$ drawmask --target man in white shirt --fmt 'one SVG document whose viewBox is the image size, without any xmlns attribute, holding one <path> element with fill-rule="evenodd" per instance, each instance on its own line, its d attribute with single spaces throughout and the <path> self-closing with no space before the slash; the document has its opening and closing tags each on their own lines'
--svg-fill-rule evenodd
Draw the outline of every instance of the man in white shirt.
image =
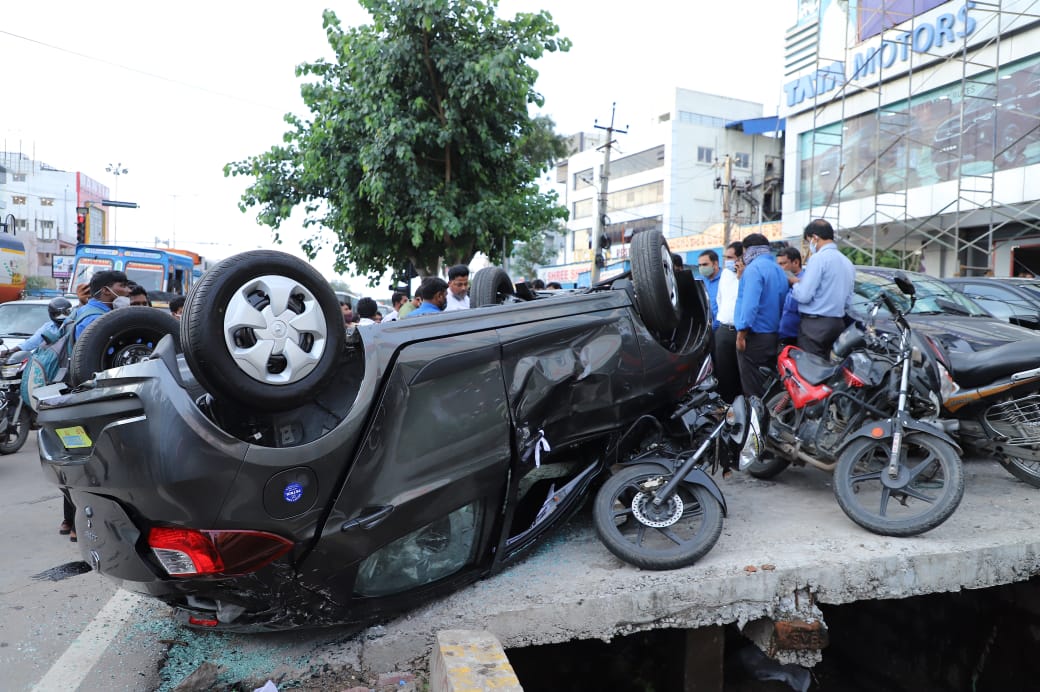
<svg viewBox="0 0 1040 692">
<path fill-rule="evenodd" d="M 378 306 L 373 298 L 365 297 L 358 300 L 356 306 L 356 311 L 359 317 L 358 326 L 377 324 L 373 318 L 378 310 Z"/>
<path fill-rule="evenodd" d="M 387 316 L 383 318 L 383 321 L 397 321 L 399 317 L 399 311 L 402 305 L 408 300 L 408 296 L 406 294 L 399 292 L 394 292 L 391 297 L 391 304 L 393 309 Z"/>
<path fill-rule="evenodd" d="M 443 311 L 450 311 L 468 309 L 470 306 L 470 301 L 468 293 L 469 281 L 469 271 L 468 266 L 459 264 L 450 268 L 448 272 L 448 281 L 447 304 Z"/>
<path fill-rule="evenodd" d="M 731 403 L 737 394 L 742 392 L 740 381 L 736 345 L 736 330 L 734 322 L 739 283 L 736 271 L 738 262 L 743 252 L 743 244 L 737 240 L 724 249 L 724 265 L 719 282 L 717 297 L 718 312 L 716 317 L 719 324 L 714 333 L 714 348 L 713 352 L 714 374 L 718 382 L 718 393 L 726 401 Z"/>
</svg>

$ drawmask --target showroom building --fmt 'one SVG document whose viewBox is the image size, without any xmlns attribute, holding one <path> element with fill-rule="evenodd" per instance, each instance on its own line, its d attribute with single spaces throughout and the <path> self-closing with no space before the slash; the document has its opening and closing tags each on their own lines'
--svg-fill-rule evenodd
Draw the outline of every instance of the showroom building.
<svg viewBox="0 0 1040 692">
<path fill-rule="evenodd" d="M 783 211 L 785 236 L 796 236 L 811 218 L 828 218 L 839 231 L 840 243 L 863 251 L 873 260 L 898 258 L 906 269 L 920 269 L 937 276 L 1040 274 L 1040 0 L 996 0 L 992 2 L 926 0 L 800 0 L 798 24 L 787 32 L 782 112 L 787 117 Z"/>
</svg>

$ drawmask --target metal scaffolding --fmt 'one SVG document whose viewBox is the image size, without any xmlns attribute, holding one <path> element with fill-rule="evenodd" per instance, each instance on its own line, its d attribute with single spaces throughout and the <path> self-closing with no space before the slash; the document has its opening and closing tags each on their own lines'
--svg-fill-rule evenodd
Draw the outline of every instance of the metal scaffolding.
<svg viewBox="0 0 1040 692">
<path fill-rule="evenodd" d="M 1002 202 L 996 174 L 1023 156 L 1026 140 L 1040 128 L 1040 112 L 1028 112 L 1008 106 L 1011 95 L 1001 73 L 1008 55 L 1002 47 L 1007 32 L 1020 30 L 1025 22 L 1040 18 L 1040 0 L 1026 4 L 1027 11 L 1005 9 L 1005 0 L 977 1 L 970 7 L 979 28 L 971 36 L 965 31 L 959 51 L 950 55 L 910 50 L 906 64 L 886 73 L 880 64 L 876 81 L 867 86 L 852 83 L 851 76 L 834 74 L 838 88 L 814 96 L 808 155 L 799 157 L 808 161 L 808 207 L 812 218 L 826 218 L 839 230 L 844 244 L 867 254 L 873 264 L 882 256 L 896 257 L 905 269 L 919 269 L 921 254 L 928 248 L 941 250 L 945 266 L 929 268 L 942 274 L 982 274 L 990 271 L 995 242 L 1040 233 L 1040 199 L 1015 203 Z M 937 134 L 930 139 L 914 119 L 912 108 L 925 93 L 936 88 L 928 76 L 959 62 L 958 104 L 948 122 L 951 136 L 940 142 Z M 912 198 L 921 185 L 921 169 L 932 164 L 943 178 L 954 181 L 949 201 L 926 215 L 916 213 Z M 872 116 L 853 118 L 858 127 L 850 134 L 846 100 L 865 92 L 875 93 L 877 100 Z M 815 56 L 818 72 L 839 61 L 849 65 L 850 43 L 846 24 L 845 56 Z M 992 37 L 974 46 L 971 38 L 982 29 L 992 30 Z M 866 213 L 854 211 L 864 206 L 844 203 L 865 198 L 872 200 Z M 878 10 L 890 18 L 894 13 L 884 1 Z M 911 35 L 915 33 L 916 18 L 908 18 Z M 935 191 L 946 183 L 932 185 Z"/>
</svg>

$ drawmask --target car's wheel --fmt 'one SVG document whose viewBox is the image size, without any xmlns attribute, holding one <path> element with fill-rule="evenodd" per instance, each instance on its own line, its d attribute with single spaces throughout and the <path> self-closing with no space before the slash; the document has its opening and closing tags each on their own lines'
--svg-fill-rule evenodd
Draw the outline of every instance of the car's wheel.
<svg viewBox="0 0 1040 692">
<path fill-rule="evenodd" d="M 632 279 L 635 291 L 637 307 L 643 321 L 649 329 L 656 331 L 665 331 L 673 329 L 679 321 L 680 307 L 676 278 L 670 250 L 660 230 L 647 230 L 633 236 L 630 249 Z"/>
<path fill-rule="evenodd" d="M 498 267 L 486 267 L 475 273 L 470 289 L 470 304 L 471 308 L 500 304 L 504 302 L 508 296 L 515 295 L 515 287 L 506 271 Z"/>
<path fill-rule="evenodd" d="M 0 454 L 4 455 L 18 452 L 24 445 L 27 440 L 32 424 L 30 410 L 28 406 L 23 405 L 16 420 L 10 420 L 7 414 L 0 422 L 0 426 L 5 426 L 7 430 L 0 430 Z M 17 408 L 17 402 L 14 402 L 13 407 Z M 8 415 L 14 413 L 12 408 Z"/>
<path fill-rule="evenodd" d="M 252 408 L 273 411 L 291 409 L 311 399 L 326 385 L 343 349 L 346 332 L 335 291 L 320 274 L 302 259 L 280 252 L 259 249 L 232 256 L 207 271 L 188 295 L 181 323 L 181 339 L 187 364 L 201 385 L 214 396 L 230 399 Z"/>
<path fill-rule="evenodd" d="M 179 327 L 176 319 L 167 312 L 152 308 L 128 307 L 114 310 L 93 320 L 76 340 L 69 364 L 69 384 L 76 386 L 92 378 L 96 372 L 123 366 L 142 361 L 149 357 L 160 340 L 167 335 L 172 335 L 179 351 Z"/>
</svg>

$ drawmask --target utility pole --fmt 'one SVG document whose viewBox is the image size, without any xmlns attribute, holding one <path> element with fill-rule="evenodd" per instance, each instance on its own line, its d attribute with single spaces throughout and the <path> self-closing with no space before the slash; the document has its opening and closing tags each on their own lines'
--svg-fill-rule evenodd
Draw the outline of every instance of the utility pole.
<svg viewBox="0 0 1040 692">
<path fill-rule="evenodd" d="M 721 186 L 723 190 L 723 225 L 724 229 L 723 244 L 723 249 L 730 244 L 731 232 L 731 207 L 732 181 L 732 158 L 727 153 L 723 165 L 723 173 Z"/>
<path fill-rule="evenodd" d="M 600 244 L 600 240 L 604 230 L 607 208 L 610 155 L 614 133 L 626 134 L 627 130 L 614 129 L 614 119 L 616 108 L 616 101 L 612 106 L 611 124 L 607 127 L 599 126 L 598 121 L 594 121 L 594 128 L 607 130 L 607 142 L 602 148 L 604 152 L 604 161 L 601 168 L 597 213 L 595 218 L 591 242 L 592 248 L 592 261 L 590 277 L 590 284 L 595 284 L 599 281 Z"/>
</svg>

